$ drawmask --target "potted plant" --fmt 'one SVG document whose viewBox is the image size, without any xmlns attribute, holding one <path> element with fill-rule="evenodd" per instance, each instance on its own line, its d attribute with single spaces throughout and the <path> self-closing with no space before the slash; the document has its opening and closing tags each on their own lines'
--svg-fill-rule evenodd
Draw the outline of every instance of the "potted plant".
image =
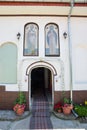
<svg viewBox="0 0 87 130">
<path fill-rule="evenodd" d="M 13 109 L 16 113 L 18 115 L 22 115 L 24 112 L 26 105 L 26 101 L 25 94 L 23 92 L 19 92 L 19 94 L 14 103 L 15 104 L 13 108 Z"/>
<path fill-rule="evenodd" d="M 72 109 L 73 109 L 73 105 L 72 105 L 70 100 L 66 98 L 64 98 L 64 105 L 62 107 L 63 112 L 65 115 L 69 115 L 70 114 Z"/>
<path fill-rule="evenodd" d="M 62 104 L 63 103 L 59 102 L 58 103 L 54 105 L 54 110 L 59 113 L 63 112 L 62 111 Z"/>
<path fill-rule="evenodd" d="M 81 105 L 77 104 L 74 106 L 75 113 L 76 112 L 79 117 L 87 117 L 87 105 L 83 104 L 85 105 L 79 104 Z"/>
</svg>

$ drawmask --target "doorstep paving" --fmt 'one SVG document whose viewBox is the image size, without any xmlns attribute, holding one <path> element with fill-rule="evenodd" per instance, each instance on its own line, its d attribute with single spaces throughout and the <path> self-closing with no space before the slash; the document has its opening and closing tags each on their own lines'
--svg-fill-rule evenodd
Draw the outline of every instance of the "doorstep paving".
<svg viewBox="0 0 87 130">
<path fill-rule="evenodd" d="M 20 115 L 19 118 L 15 115 L 13 111 L 0 111 L 0 130 L 29 130 L 29 124 L 31 116 L 32 115 L 28 113 L 30 112 L 25 112 L 23 116 L 20 118 Z M 50 118 L 52 122 L 53 128 L 54 129 L 65 129 L 63 130 L 68 129 L 83 129 L 87 130 L 87 123 L 81 123 L 77 120 L 66 120 L 60 119 L 57 117 L 52 113 Z M 13 118 L 16 117 L 18 118 Z M 10 119 L 11 117 L 11 121 Z M 25 115 L 27 116 L 24 116 Z"/>
<path fill-rule="evenodd" d="M 25 111 L 23 115 L 21 116 L 16 115 L 16 113 L 12 110 L 0 110 L 0 120 L 2 121 L 6 120 L 4 121 L 13 121 L 22 119 L 28 116 L 29 115 L 29 111 Z"/>
</svg>

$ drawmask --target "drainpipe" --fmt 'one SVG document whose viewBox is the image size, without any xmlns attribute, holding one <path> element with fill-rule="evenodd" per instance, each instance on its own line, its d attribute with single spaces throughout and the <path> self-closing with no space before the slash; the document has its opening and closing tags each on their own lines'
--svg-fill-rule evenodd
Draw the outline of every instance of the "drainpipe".
<svg viewBox="0 0 87 130">
<path fill-rule="evenodd" d="M 68 16 L 68 38 L 69 52 L 69 59 L 70 73 L 70 93 L 71 103 L 73 100 L 72 93 L 73 89 L 72 84 L 72 50 L 71 37 L 71 30 L 70 26 L 71 22 L 71 15 L 73 8 L 74 4 L 74 0 L 71 0 L 70 6 L 71 4 L 70 10 Z"/>
</svg>

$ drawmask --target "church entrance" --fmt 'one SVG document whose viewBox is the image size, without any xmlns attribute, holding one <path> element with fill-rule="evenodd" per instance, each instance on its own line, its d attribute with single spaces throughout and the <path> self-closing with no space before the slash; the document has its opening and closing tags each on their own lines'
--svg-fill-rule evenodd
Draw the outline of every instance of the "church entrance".
<svg viewBox="0 0 87 130">
<path fill-rule="evenodd" d="M 52 97 L 53 99 L 52 95 L 53 97 L 52 92 L 52 76 L 51 72 L 48 68 L 42 67 L 36 67 L 38 68 L 34 68 L 31 72 L 31 104 L 32 106 L 32 102 L 35 96 L 39 96 L 37 97 L 39 98 L 44 95 L 49 104 L 51 110 L 52 108 Z"/>
<path fill-rule="evenodd" d="M 38 61 L 34 62 L 27 67 L 26 71 L 26 75 L 28 75 L 28 79 L 29 93 L 29 107 L 30 111 L 32 108 L 32 104 L 36 93 L 37 96 L 41 93 L 45 96 L 46 100 L 49 104 L 51 110 L 53 110 L 54 104 L 54 95 L 55 81 L 55 77 L 57 74 L 57 72 L 54 66 L 51 64 L 45 61 Z M 42 96 L 40 94 L 40 96 L 38 98 Z"/>
</svg>

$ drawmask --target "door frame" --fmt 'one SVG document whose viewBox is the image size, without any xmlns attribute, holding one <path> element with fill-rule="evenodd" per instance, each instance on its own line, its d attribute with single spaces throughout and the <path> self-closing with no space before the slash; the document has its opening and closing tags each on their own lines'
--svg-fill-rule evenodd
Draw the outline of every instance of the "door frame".
<svg viewBox="0 0 87 130">
<path fill-rule="evenodd" d="M 57 74 L 57 72 L 53 65 L 49 64 L 51 63 L 46 62 L 42 61 L 44 62 L 40 61 L 37 61 L 39 62 L 34 62 L 28 66 L 26 71 L 26 75 L 28 75 L 28 83 L 29 97 L 29 109 L 31 110 L 32 103 L 31 102 L 31 74 L 33 69 L 40 67 L 46 68 L 50 70 L 52 78 L 52 110 L 54 106 L 54 88 L 55 88 L 54 84 L 55 86 L 54 79 Z"/>
</svg>

